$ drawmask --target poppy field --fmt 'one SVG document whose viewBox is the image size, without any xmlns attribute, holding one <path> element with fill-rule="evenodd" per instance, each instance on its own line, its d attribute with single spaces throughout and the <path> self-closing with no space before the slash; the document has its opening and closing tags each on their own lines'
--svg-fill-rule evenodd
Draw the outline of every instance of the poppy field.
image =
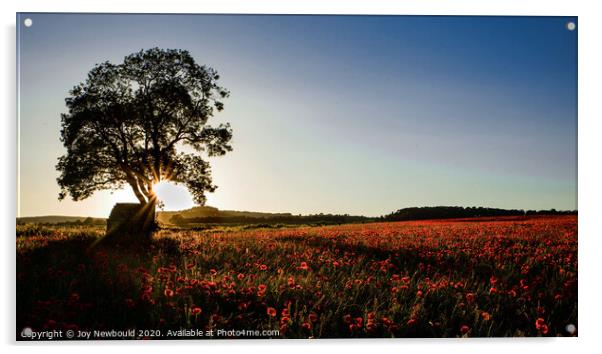
<svg viewBox="0 0 602 354">
<path fill-rule="evenodd" d="M 165 337 L 169 331 L 188 330 L 214 331 L 211 339 L 241 338 L 240 331 L 253 330 L 245 338 L 350 338 L 577 336 L 577 215 L 564 215 L 371 223 L 312 227 L 215 229 L 205 231 L 164 229 L 156 232 L 151 243 L 144 246 L 105 246 L 97 242 L 104 234 L 104 228 L 91 226 L 65 227 L 18 225 L 16 241 L 17 257 L 17 339 L 24 327 L 35 330 L 112 331 L 134 330 L 136 339 L 178 339 L 199 337 Z"/>
</svg>

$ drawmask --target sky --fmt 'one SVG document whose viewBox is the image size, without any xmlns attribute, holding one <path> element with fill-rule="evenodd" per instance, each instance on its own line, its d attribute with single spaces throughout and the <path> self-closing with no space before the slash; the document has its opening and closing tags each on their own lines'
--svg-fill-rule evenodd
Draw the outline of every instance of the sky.
<svg viewBox="0 0 602 354">
<path fill-rule="evenodd" d="M 222 209 L 310 214 L 319 212 L 379 216 L 404 207 L 447 205 L 531 209 L 577 209 L 577 29 L 569 30 L 567 24 L 577 19 L 568 17 L 323 16 L 50 14 L 20 13 L 17 20 L 19 143 L 18 216 L 55 215 L 107 216 L 116 201 L 137 201 L 130 190 L 98 192 L 84 201 L 58 200 L 56 161 L 66 151 L 59 140 L 60 114 L 66 112 L 64 100 L 71 88 L 83 80 L 94 64 L 106 61 L 121 63 L 127 54 L 154 47 L 188 50 L 197 62 L 218 70 L 221 85 L 232 91 L 223 111 L 211 118 L 210 124 L 230 122 L 233 128 L 232 153 L 210 159 L 216 191 L 208 194 L 207 204 Z M 159 189 L 167 210 L 178 210 L 194 206 L 184 187 L 165 186 Z M 30 28 L 23 24 L 26 17 L 32 21 Z"/>
</svg>

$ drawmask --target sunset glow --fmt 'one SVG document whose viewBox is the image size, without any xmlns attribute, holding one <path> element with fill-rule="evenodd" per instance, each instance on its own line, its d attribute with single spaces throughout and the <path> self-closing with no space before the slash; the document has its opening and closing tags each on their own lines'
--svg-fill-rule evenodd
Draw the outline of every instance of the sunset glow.
<svg viewBox="0 0 602 354">
<path fill-rule="evenodd" d="M 190 208 L 194 206 L 194 203 L 190 194 L 184 185 L 177 185 L 167 181 L 162 181 L 154 186 L 154 190 L 158 198 L 164 205 L 164 210 L 170 211 L 173 210 L 181 210 Z"/>
</svg>

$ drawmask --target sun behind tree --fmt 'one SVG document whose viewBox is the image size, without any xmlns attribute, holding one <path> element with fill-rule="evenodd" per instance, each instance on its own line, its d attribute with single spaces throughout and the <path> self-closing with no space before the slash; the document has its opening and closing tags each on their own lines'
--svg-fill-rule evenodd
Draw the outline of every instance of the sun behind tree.
<svg viewBox="0 0 602 354">
<path fill-rule="evenodd" d="M 109 62 L 98 64 L 89 72 L 86 81 L 74 87 L 66 99 L 68 113 L 62 115 L 61 139 L 68 152 L 60 157 L 56 168 L 61 174 L 57 180 L 60 187 L 59 201 L 69 195 L 75 202 L 89 197 L 97 190 L 120 189 L 126 184 L 131 187 L 140 204 L 154 206 L 158 201 L 153 188 L 162 181 L 185 185 L 196 203 L 203 205 L 206 200 L 205 192 L 212 192 L 217 188 L 212 182 L 210 166 L 201 153 L 207 156 L 220 156 L 232 150 L 230 143 L 232 132 L 229 123 L 212 126 L 207 123 L 216 110 L 221 111 L 224 106 L 221 100 L 229 96 L 229 92 L 218 84 L 219 76 L 213 68 L 198 65 L 188 51 L 153 48 L 126 56 L 122 64 L 115 65 Z M 185 153 L 178 150 L 183 144 L 192 148 L 193 153 Z"/>
</svg>

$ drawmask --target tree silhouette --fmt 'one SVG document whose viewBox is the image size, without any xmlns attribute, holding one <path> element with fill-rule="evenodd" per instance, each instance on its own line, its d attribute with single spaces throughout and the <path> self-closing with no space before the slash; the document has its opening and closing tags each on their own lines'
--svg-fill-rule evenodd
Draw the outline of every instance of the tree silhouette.
<svg viewBox="0 0 602 354">
<path fill-rule="evenodd" d="M 208 119 L 224 107 L 221 100 L 229 95 L 228 91 L 217 84 L 219 77 L 216 71 L 210 67 L 198 65 L 188 51 L 153 48 L 128 55 L 121 64 L 116 65 L 109 62 L 98 64 L 89 72 L 86 81 L 74 87 L 66 99 L 68 113 L 62 115 L 61 140 L 68 152 L 60 158 L 56 168 L 61 174 L 57 181 L 60 187 L 59 201 L 68 195 L 75 201 L 87 198 L 98 190 L 117 189 L 129 184 L 141 205 L 157 201 L 152 187 L 161 180 L 184 184 L 192 195 L 195 202 L 202 205 L 206 201 L 205 192 L 216 190 L 211 177 L 210 164 L 200 155 L 218 156 L 232 150 L 229 143 L 233 134 L 229 123 L 212 126 L 207 124 Z M 181 151 L 183 146 L 190 147 L 188 154 Z"/>
</svg>

